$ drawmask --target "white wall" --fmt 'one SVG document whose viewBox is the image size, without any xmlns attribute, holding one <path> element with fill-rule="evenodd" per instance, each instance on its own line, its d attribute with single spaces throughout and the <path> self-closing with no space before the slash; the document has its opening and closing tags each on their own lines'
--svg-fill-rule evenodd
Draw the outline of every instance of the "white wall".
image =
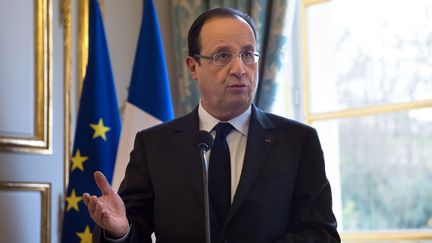
<svg viewBox="0 0 432 243">
<path fill-rule="evenodd" d="M 0 143 L 0 242 L 16 243 L 29 242 L 42 242 L 41 235 L 44 230 L 48 230 L 48 238 L 45 242 L 59 242 L 61 223 L 64 192 L 65 153 L 64 126 L 64 51 L 62 1 L 50 0 L 52 4 L 52 18 L 50 23 L 52 28 L 51 83 L 52 119 L 50 124 L 52 143 L 51 151 L 46 151 L 42 154 L 35 152 L 12 151 Z M 34 97 L 35 93 L 34 39 L 35 27 L 34 18 L 36 1 L 30 0 L 13 1 L 7 0 L 0 0 L 0 139 L 8 135 L 20 136 L 24 135 L 32 136 L 35 123 L 34 108 L 37 102 Z M 126 99 L 141 20 L 142 0 L 105 0 L 104 19 L 118 95 L 119 105 Z M 72 9 L 72 63 L 70 67 L 72 77 L 71 140 L 73 140 L 77 109 L 77 76 L 78 1 L 70 1 Z M 174 79 L 172 45 L 169 41 L 172 37 L 169 1 L 155 0 L 163 38 L 170 81 Z M 34 183 L 48 185 L 51 194 L 45 198 L 49 205 L 49 223 L 45 224 L 41 221 L 43 208 L 42 202 L 43 194 L 26 187 L 20 189 L 10 186 L 10 182 L 20 185 Z"/>
<path fill-rule="evenodd" d="M 0 242 L 18 243 L 23 242 L 41 242 L 41 234 L 47 230 L 52 242 L 58 242 L 57 238 L 59 229 L 59 217 L 63 203 L 62 199 L 64 187 L 64 150 L 63 73 L 63 23 L 60 10 L 62 1 L 52 0 L 52 17 L 50 23 L 52 30 L 51 40 L 52 50 L 49 69 L 52 75 L 51 84 L 52 93 L 50 98 L 52 106 L 41 105 L 52 113 L 52 118 L 48 130 L 51 130 L 52 145 L 51 149 L 38 152 L 31 148 L 26 152 L 10 150 L 17 147 L 3 143 L 0 146 L 0 195 Z M 35 108 L 39 107 L 35 95 L 37 91 L 35 71 L 35 40 L 36 26 L 34 21 L 36 0 L 17 1 L 0 0 L 0 94 L 2 104 L 0 108 L 0 137 L 4 138 L 8 136 L 17 137 L 22 141 L 25 136 L 31 137 L 35 135 L 34 128 L 36 123 L 35 118 Z M 45 196 L 39 191 L 32 189 L 31 184 L 47 185 L 51 193 Z M 44 215 L 42 202 L 45 198 L 50 205 L 49 213 Z M 42 216 L 46 216 L 50 216 L 49 225 L 42 223 Z M 9 186 L 14 183 L 18 186 Z"/>
</svg>

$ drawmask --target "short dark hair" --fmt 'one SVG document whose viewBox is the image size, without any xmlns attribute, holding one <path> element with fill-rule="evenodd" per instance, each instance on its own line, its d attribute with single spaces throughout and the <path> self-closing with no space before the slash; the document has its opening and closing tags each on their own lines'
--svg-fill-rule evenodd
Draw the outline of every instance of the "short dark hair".
<svg viewBox="0 0 432 243">
<path fill-rule="evenodd" d="M 189 30 L 188 35 L 188 52 L 189 56 L 194 57 L 195 54 L 200 54 L 200 48 L 201 50 L 200 41 L 200 33 L 203 25 L 209 20 L 213 18 L 220 17 L 229 17 L 236 18 L 238 17 L 246 21 L 252 29 L 254 34 L 255 40 L 257 40 L 256 27 L 254 20 L 247 14 L 235 9 L 231 8 L 214 8 L 203 13 L 194 21 Z"/>
</svg>

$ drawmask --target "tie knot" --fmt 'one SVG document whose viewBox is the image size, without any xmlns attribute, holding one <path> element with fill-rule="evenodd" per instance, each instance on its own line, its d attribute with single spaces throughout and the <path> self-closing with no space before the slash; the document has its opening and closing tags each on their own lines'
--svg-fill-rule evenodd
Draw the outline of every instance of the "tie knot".
<svg viewBox="0 0 432 243">
<path fill-rule="evenodd" d="M 216 137 L 220 137 L 221 139 L 225 139 L 228 134 L 233 128 L 233 127 L 230 123 L 224 122 L 219 122 L 214 128 L 214 129 L 216 132 Z"/>
</svg>

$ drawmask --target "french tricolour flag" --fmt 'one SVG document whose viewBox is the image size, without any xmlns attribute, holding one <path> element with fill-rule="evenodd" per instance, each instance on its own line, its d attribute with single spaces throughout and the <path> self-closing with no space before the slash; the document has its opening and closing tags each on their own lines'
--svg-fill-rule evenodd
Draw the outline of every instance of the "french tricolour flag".
<svg viewBox="0 0 432 243">
<path fill-rule="evenodd" d="M 129 160 L 129 154 L 133 147 L 134 138 L 137 132 L 141 130 L 174 118 L 164 54 L 156 11 L 154 5 L 153 0 L 143 0 L 143 14 L 139 38 L 132 74 L 127 103 L 125 108 L 125 112 L 115 166 L 112 185 L 115 191 L 117 190 L 124 176 L 126 167 Z"/>
</svg>

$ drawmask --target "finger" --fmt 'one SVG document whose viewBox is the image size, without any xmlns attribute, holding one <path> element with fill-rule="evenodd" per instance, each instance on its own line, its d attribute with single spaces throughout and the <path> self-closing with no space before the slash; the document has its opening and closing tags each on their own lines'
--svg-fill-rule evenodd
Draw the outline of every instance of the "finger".
<svg viewBox="0 0 432 243">
<path fill-rule="evenodd" d="M 108 195 L 113 193 L 114 192 L 107 180 L 105 176 L 100 171 L 96 171 L 94 174 L 95 181 L 97 185 L 101 191 L 103 195 Z"/>
<path fill-rule="evenodd" d="M 96 196 L 90 196 L 89 199 L 87 207 L 90 215 L 93 215 L 95 211 L 96 204 L 98 200 Z"/>
<path fill-rule="evenodd" d="M 90 197 L 89 193 L 84 193 L 83 196 L 83 200 L 85 205 L 87 206 L 89 202 L 90 198 Z"/>
<path fill-rule="evenodd" d="M 105 211 L 105 206 L 104 206 L 102 201 L 97 201 L 95 205 L 95 208 L 93 216 L 96 222 L 97 222 L 103 227 L 105 226 L 102 217 L 106 210 Z"/>
<path fill-rule="evenodd" d="M 96 196 L 91 196 L 89 199 L 88 207 L 88 211 L 90 216 L 93 220 L 93 221 L 99 225 L 101 225 L 102 222 L 100 216 L 100 212 L 97 211 L 101 209 L 97 209 L 100 208 L 98 205 L 100 201 L 101 200 L 98 200 Z"/>
</svg>

